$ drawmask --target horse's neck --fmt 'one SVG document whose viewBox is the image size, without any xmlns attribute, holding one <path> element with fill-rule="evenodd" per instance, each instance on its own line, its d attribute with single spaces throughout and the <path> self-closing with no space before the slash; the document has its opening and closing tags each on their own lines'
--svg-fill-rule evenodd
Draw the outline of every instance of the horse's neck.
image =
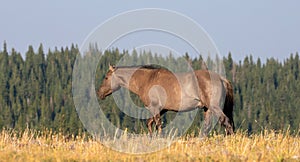
<svg viewBox="0 0 300 162">
<path fill-rule="evenodd" d="M 135 78 L 136 79 L 133 74 L 138 69 L 134 68 L 127 68 L 125 69 L 118 69 L 117 71 L 117 75 L 120 79 L 120 82 L 121 86 L 137 94 L 138 92 L 138 90 L 136 86 L 130 86 L 130 82 L 135 82 Z"/>
</svg>

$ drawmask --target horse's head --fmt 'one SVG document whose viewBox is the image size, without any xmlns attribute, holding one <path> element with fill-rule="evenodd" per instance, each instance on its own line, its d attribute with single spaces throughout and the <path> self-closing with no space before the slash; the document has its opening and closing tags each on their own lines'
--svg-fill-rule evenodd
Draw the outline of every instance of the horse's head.
<svg viewBox="0 0 300 162">
<path fill-rule="evenodd" d="M 118 82 L 118 78 L 116 77 L 115 72 L 117 69 L 116 67 L 109 65 L 109 69 L 104 78 L 100 87 L 98 91 L 98 95 L 102 100 L 105 99 L 106 96 L 108 96 L 119 89 L 120 87 L 120 83 Z"/>
</svg>

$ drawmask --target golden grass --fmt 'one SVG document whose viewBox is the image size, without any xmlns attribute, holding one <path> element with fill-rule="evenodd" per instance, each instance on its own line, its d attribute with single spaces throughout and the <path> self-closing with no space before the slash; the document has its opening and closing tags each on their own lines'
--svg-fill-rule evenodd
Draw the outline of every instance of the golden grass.
<svg viewBox="0 0 300 162">
<path fill-rule="evenodd" d="M 273 131 L 266 131 L 257 135 L 253 135 L 249 137 L 244 133 L 239 132 L 235 135 L 227 137 L 219 135 L 204 139 L 196 137 L 186 137 L 176 141 L 169 147 L 153 153 L 137 155 L 123 153 L 111 150 L 98 141 L 92 139 L 83 135 L 75 138 L 73 137 L 67 139 L 62 134 L 49 131 L 40 132 L 28 129 L 22 133 L 11 130 L 3 130 L 0 134 L 0 161 L 280 161 L 284 160 L 293 161 L 300 161 L 300 139 L 298 135 L 290 137 L 289 133 L 276 133 Z M 154 137 L 151 141 L 155 142 L 163 139 Z M 134 147 L 134 143 L 129 143 L 130 147 Z M 130 141 L 130 139 L 124 138 L 125 141 Z M 106 142 L 115 142 L 107 140 Z"/>
</svg>

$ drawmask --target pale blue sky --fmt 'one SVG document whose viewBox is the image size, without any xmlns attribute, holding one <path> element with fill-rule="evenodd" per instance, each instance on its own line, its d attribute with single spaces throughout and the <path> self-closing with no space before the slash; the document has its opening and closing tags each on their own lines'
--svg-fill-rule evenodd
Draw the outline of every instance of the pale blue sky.
<svg viewBox="0 0 300 162">
<path fill-rule="evenodd" d="M 222 55 L 227 55 L 230 50 L 233 56 L 236 61 L 243 59 L 245 55 L 253 54 L 254 58 L 259 57 L 263 59 L 273 57 L 280 59 L 287 58 L 290 54 L 300 50 L 300 1 L 294 0 L 281 1 L 277 0 L 256 0 L 244 2 L 231 0 L 222 1 L 220 0 L 184 2 L 182 1 L 143 1 L 139 0 L 129 1 L 103 1 L 95 0 L 89 1 L 67 0 L 53 0 L 49 1 L 41 0 L 28 0 L 24 1 L 8 0 L 0 0 L 0 42 L 6 41 L 9 48 L 13 47 L 18 51 L 24 53 L 27 49 L 29 45 L 33 45 L 36 50 L 41 42 L 45 48 L 45 52 L 49 48 L 68 46 L 72 43 L 80 45 L 91 31 L 100 24 L 109 18 L 123 12 L 134 9 L 147 8 L 160 8 L 172 10 L 179 12 L 193 19 L 205 29 L 214 41 Z"/>
</svg>

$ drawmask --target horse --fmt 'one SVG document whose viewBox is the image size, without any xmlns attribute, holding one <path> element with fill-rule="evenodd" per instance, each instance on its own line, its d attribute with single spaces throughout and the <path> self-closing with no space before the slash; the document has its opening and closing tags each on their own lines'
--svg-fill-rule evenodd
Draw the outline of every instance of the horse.
<svg viewBox="0 0 300 162">
<path fill-rule="evenodd" d="M 152 127 L 154 122 L 158 133 L 161 133 L 162 128 L 161 116 L 168 111 L 180 112 L 193 110 L 199 108 L 204 110 L 204 122 L 202 136 L 207 136 L 212 128 L 212 116 L 217 117 L 217 121 L 224 127 L 226 135 L 230 135 L 234 133 L 233 108 L 233 89 L 230 81 L 216 73 L 206 70 L 197 70 L 190 72 L 178 73 L 174 73 L 165 68 L 155 67 L 151 65 L 131 66 L 121 66 L 117 67 L 109 64 L 109 68 L 97 92 L 98 97 L 103 100 L 114 92 L 123 87 L 136 94 L 140 98 L 144 105 L 150 112 L 153 115 L 147 121 L 148 132 L 152 135 Z M 220 107 L 223 102 L 223 109 Z"/>
</svg>

